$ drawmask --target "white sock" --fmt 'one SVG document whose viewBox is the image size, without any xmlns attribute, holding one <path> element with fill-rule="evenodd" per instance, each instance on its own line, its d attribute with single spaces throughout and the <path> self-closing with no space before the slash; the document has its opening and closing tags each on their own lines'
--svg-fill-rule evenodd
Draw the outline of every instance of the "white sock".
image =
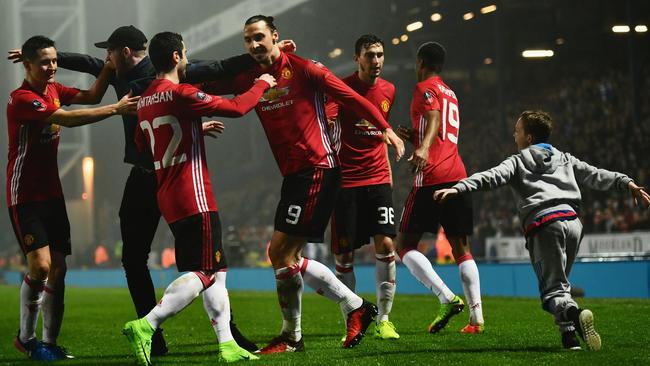
<svg viewBox="0 0 650 366">
<path fill-rule="evenodd" d="M 276 288 L 279 302 L 283 319 L 282 333 L 288 336 L 293 341 L 298 341 L 302 337 L 301 330 L 301 300 L 303 289 L 303 279 L 300 272 L 300 262 L 290 267 L 285 267 L 275 270 L 276 282 Z"/>
<path fill-rule="evenodd" d="M 457 260 L 460 275 L 467 303 L 470 310 L 470 324 L 475 325 L 482 325 L 484 322 L 482 311 L 481 297 L 480 292 L 480 281 L 478 268 L 471 254 L 466 254 Z"/>
<path fill-rule="evenodd" d="M 304 282 L 319 294 L 324 296 L 340 305 L 343 310 L 346 314 L 360 307 L 363 303 L 363 299 L 357 295 L 335 276 L 328 267 L 316 261 L 305 258 L 301 258 L 303 276 Z"/>
<path fill-rule="evenodd" d="M 49 282 L 45 285 L 44 289 L 41 307 L 42 315 L 42 325 L 43 329 L 42 336 L 42 342 L 55 345 L 60 331 L 63 318 L 64 306 L 63 302 L 64 296 L 64 286 L 57 286 L 53 283 Z"/>
<path fill-rule="evenodd" d="M 223 343 L 233 340 L 230 328 L 230 306 L 228 292 L 226 286 L 226 272 L 217 272 L 215 276 L 215 282 L 207 289 L 203 293 L 203 298 L 204 308 L 209 317 L 219 343 Z"/>
<path fill-rule="evenodd" d="M 350 290 L 355 291 L 356 284 L 356 280 L 354 270 L 353 263 L 340 263 L 336 260 L 336 277 L 350 289 Z"/>
<path fill-rule="evenodd" d="M 388 254 L 376 254 L 376 272 L 375 270 L 376 286 L 377 302 L 378 310 L 377 323 L 388 320 L 390 311 L 391 311 L 396 287 L 395 279 L 396 277 L 395 252 L 392 252 Z"/>
<path fill-rule="evenodd" d="M 145 317 L 155 330 L 167 319 L 175 315 L 187 306 L 204 290 L 205 286 L 209 286 L 209 282 L 204 285 L 205 280 L 209 281 L 208 276 L 200 272 L 188 272 L 179 277 L 170 284 L 166 289 L 161 300 Z M 205 277 L 202 281 L 201 276 Z"/>
<path fill-rule="evenodd" d="M 455 296 L 438 275 L 433 268 L 429 260 L 421 253 L 417 250 L 413 249 L 403 253 L 401 259 L 414 277 L 426 287 L 430 289 L 439 299 L 441 303 L 449 303 Z"/>
<path fill-rule="evenodd" d="M 41 280 L 30 279 L 29 275 L 25 275 L 24 279 L 21 285 L 20 292 L 20 332 L 19 337 L 22 342 L 26 342 L 36 337 L 35 331 L 39 312 L 42 302 L 43 289 L 47 279 Z"/>
<path fill-rule="evenodd" d="M 355 292 L 356 284 L 356 279 L 354 271 L 353 263 L 341 263 L 336 260 L 335 267 L 336 271 L 335 274 L 338 279 L 350 289 Z M 345 325 L 347 321 L 347 313 L 341 305 L 340 309 L 343 320 L 343 324 Z"/>
</svg>

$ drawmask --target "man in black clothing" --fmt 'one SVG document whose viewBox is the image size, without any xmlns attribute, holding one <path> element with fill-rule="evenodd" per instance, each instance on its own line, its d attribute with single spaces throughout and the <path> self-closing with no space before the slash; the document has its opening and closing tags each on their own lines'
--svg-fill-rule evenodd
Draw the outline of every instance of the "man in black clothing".
<svg viewBox="0 0 650 366">
<path fill-rule="evenodd" d="M 126 182 L 119 214 L 121 233 L 123 244 L 122 261 L 129 289 L 138 317 L 144 317 L 157 303 L 153 284 L 147 264 L 152 242 L 161 216 L 156 199 L 156 177 L 151 156 L 138 151 L 134 142 L 134 134 L 137 123 L 137 115 L 122 115 L 125 138 L 125 149 L 124 162 L 133 165 L 130 174 Z M 134 95 L 139 95 L 155 77 L 155 71 L 146 51 L 147 39 L 143 32 L 131 25 L 117 28 L 110 36 L 107 41 L 95 43 L 96 47 L 107 49 L 107 59 L 114 63 L 116 70 L 108 82 L 114 87 L 118 100 L 133 90 Z M 192 83 L 202 82 L 231 77 L 253 66 L 255 62 L 250 55 L 244 54 L 220 61 L 212 61 L 190 62 L 187 71 L 187 82 Z M 97 76 L 104 66 L 105 61 L 85 54 L 58 52 L 58 66 L 70 70 L 87 73 Z M 167 353 L 167 347 L 160 328 L 152 338 L 151 355 L 163 355 Z M 231 320 L 231 331 L 237 343 L 242 347 L 252 352 L 258 349 L 256 345 L 244 337 Z M 10 51 L 10 59 L 17 60 L 22 56 L 16 51 Z"/>
</svg>

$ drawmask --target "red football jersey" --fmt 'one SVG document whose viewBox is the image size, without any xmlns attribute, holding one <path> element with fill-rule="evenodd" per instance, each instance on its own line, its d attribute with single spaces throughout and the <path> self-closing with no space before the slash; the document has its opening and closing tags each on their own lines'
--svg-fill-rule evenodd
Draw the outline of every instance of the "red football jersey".
<svg viewBox="0 0 650 366">
<path fill-rule="evenodd" d="M 358 116 L 354 111 L 339 105 L 334 101 L 330 99 L 327 105 L 328 119 L 336 119 L 333 129 L 335 146 L 339 156 L 342 174 L 342 188 L 391 183 L 390 167 L 388 162 L 386 146 L 383 140 L 383 133 L 367 120 Z M 358 77 L 358 71 L 342 80 L 349 86 L 379 109 L 383 117 L 387 120 L 394 100 L 395 88 L 393 84 L 378 77 L 376 85 L 368 85 Z"/>
<path fill-rule="evenodd" d="M 283 177 L 312 167 L 327 168 L 338 166 L 337 157 L 329 130 L 325 110 L 325 94 L 329 95 L 378 126 L 382 130 L 390 127 L 383 117 L 369 102 L 352 90 L 320 63 L 301 58 L 293 54 L 281 52 L 279 57 L 268 69 L 257 65 L 250 70 L 240 74 L 229 82 L 220 81 L 206 84 L 207 89 L 219 94 L 240 93 L 250 87 L 254 79 L 264 73 L 269 73 L 276 78 L 277 86 L 268 90 L 262 97 L 256 107 L 256 111 L 265 131 L 272 151 Z"/>
<path fill-rule="evenodd" d="M 206 161 L 201 116 L 240 116 L 252 109 L 268 85 L 265 81 L 258 81 L 248 92 L 230 100 L 207 94 L 188 84 L 176 84 L 166 79 L 155 79 L 141 96 L 137 108 L 139 128 L 136 128 L 135 141 L 139 150 L 144 151 L 148 148 L 152 151 L 158 186 L 157 195 L 159 207 L 164 218 L 169 223 L 200 213 L 217 211 Z"/>
<path fill-rule="evenodd" d="M 460 124 L 458 102 L 454 92 L 445 84 L 439 76 L 435 76 L 416 84 L 410 109 L 412 125 L 414 130 L 414 142 L 416 149 L 421 145 L 427 125 L 427 120 L 422 116 L 428 111 L 436 110 L 441 112 L 440 127 L 437 135 L 429 150 L 428 163 L 423 171 L 417 173 L 414 179 L 414 186 L 418 187 L 435 185 L 445 183 L 454 182 L 466 177 L 466 171 L 462 160 L 458 152 L 458 136 Z"/>
<path fill-rule="evenodd" d="M 46 93 L 42 94 L 32 89 L 25 80 L 21 86 L 12 92 L 9 98 L 7 109 L 8 133 L 8 161 L 6 177 L 6 186 L 7 202 L 9 207 L 22 203 L 63 198 L 57 163 L 57 154 L 60 135 L 60 127 L 54 123 L 47 123 L 45 120 L 63 105 L 68 105 L 73 97 L 77 95 L 79 89 L 67 87 L 56 82 L 47 85 Z"/>
</svg>

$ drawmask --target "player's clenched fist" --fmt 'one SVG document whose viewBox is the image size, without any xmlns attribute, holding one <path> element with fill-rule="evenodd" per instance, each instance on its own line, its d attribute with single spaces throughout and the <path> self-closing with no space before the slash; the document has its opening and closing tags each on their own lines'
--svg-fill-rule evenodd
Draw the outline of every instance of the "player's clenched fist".
<svg viewBox="0 0 650 366">
<path fill-rule="evenodd" d="M 271 88 L 275 87 L 277 84 L 277 83 L 274 77 L 271 75 L 267 73 L 260 75 L 256 80 L 262 80 L 266 82 L 270 85 Z"/>
</svg>

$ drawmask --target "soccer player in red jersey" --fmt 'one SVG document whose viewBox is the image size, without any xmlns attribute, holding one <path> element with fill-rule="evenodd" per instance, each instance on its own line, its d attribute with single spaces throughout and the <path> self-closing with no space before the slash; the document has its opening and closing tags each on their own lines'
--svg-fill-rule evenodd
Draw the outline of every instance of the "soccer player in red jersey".
<svg viewBox="0 0 650 366">
<path fill-rule="evenodd" d="M 392 240 L 395 236 L 394 211 L 392 199 L 392 180 L 386 145 L 382 133 L 377 128 L 348 108 L 340 107 L 334 101 L 327 104 L 328 118 L 335 119 L 333 128 L 341 169 L 341 191 L 338 195 L 331 225 L 331 247 L 336 259 L 336 276 L 354 292 L 356 281 L 353 268 L 355 250 L 368 243 L 371 236 L 374 240 L 376 263 L 376 288 L 378 311 L 375 332 L 375 336 L 383 339 L 398 339 L 399 335 L 388 318 L 392 307 L 395 290 L 395 277 L 396 273 L 394 245 Z M 396 94 L 394 85 L 380 77 L 384 61 L 384 42 L 376 36 L 367 34 L 360 37 L 355 43 L 354 59 L 358 66 L 358 71 L 341 80 L 368 100 L 380 110 L 383 117 L 387 119 Z"/>
<path fill-rule="evenodd" d="M 240 347 L 234 340 L 230 328 L 230 308 L 227 290 L 225 286 L 227 263 L 222 247 L 220 222 L 207 167 L 201 117 L 217 115 L 231 117 L 240 117 L 252 109 L 265 91 L 276 84 L 274 78 L 267 74 L 261 75 L 246 92 L 231 100 L 207 94 L 191 85 L 179 83 L 184 79 L 187 66 L 186 49 L 180 35 L 172 32 L 162 32 L 152 38 L 149 49 L 149 56 L 157 73 L 156 78 L 142 94 L 138 107 L 138 126 L 135 135 L 136 144 L 140 151 L 150 150 L 157 179 L 157 196 L 159 207 L 175 238 L 176 263 L 179 271 L 187 271 L 168 286 L 160 302 L 144 317 L 126 323 L 122 331 L 128 338 L 139 365 L 150 365 L 151 339 L 156 329 L 167 319 L 178 313 L 192 302 L 199 294 L 203 293 L 204 307 L 210 318 L 219 342 L 219 357 L 221 361 L 253 360 L 259 358 Z"/>
<path fill-rule="evenodd" d="M 319 293 L 341 305 L 347 314 L 347 336 L 342 346 L 349 349 L 359 343 L 377 311 L 374 305 L 366 302 L 347 287 L 322 263 L 302 257 L 301 252 L 308 239 L 321 243 L 340 185 L 340 173 L 337 157 L 328 128 L 324 105 L 324 94 L 330 95 L 343 105 L 369 121 L 385 134 L 389 143 L 396 147 L 399 159 L 403 153 L 403 144 L 377 109 L 347 86 L 320 63 L 282 52 L 277 45 L 279 36 L 272 17 L 257 14 L 245 21 L 244 32 L 245 47 L 257 62 L 255 67 L 227 82 L 214 85 L 219 93 L 240 93 L 248 88 L 260 74 L 267 72 L 276 78 L 279 84 L 265 93 L 256 107 L 256 111 L 266 132 L 270 146 L 284 179 L 275 218 L 275 230 L 271 239 L 269 254 L 275 272 L 278 297 L 283 318 L 282 333 L 262 349 L 261 353 L 295 352 L 304 350 L 300 321 L 303 281 Z"/>
<path fill-rule="evenodd" d="M 405 204 L 396 245 L 402 261 L 416 278 L 439 297 L 441 304 L 438 314 L 429 327 L 429 332 L 434 333 L 442 329 L 451 317 L 463 311 L 464 304 L 461 298 L 453 294 L 436 273 L 427 258 L 416 249 L 424 231 L 436 233 L 441 224 L 452 247 L 452 253 L 458 266 L 465 295 L 470 307 L 469 324 L 460 331 L 464 333 L 482 333 L 484 323 L 481 306 L 479 272 L 470 252 L 468 237 L 473 232 L 472 202 L 469 196 L 458 197 L 441 204 L 433 200 L 433 192 L 442 188 L 448 188 L 467 176 L 464 165 L 458 153 L 458 135 L 460 124 L 458 102 L 454 91 L 445 84 L 440 76 L 443 67 L 446 52 L 439 43 L 429 42 L 420 46 L 417 53 L 416 69 L 418 79 L 411 105 L 411 118 L 413 129 L 399 129 L 401 137 L 410 139 L 416 148 L 410 160 L 416 173 L 411 191 Z"/>
<path fill-rule="evenodd" d="M 54 41 L 42 36 L 33 36 L 22 45 L 23 63 L 26 75 L 24 83 L 10 94 L 7 109 L 9 150 L 6 189 L 8 208 L 14 231 L 27 262 L 28 270 L 20 289 L 20 330 L 13 344 L 32 359 L 50 361 L 70 358 L 63 348 L 56 344 L 63 318 L 66 264 L 65 257 L 71 253 L 70 229 L 58 172 L 57 155 L 61 126 L 74 127 L 96 122 L 116 114 L 123 114 L 134 110 L 137 99 L 126 96 L 117 103 L 97 108 L 68 111 L 61 109 L 61 105 L 99 103 L 106 90 L 109 77 L 115 68 L 108 62 L 89 91 L 64 86 L 54 81 L 57 70 L 57 53 Z M 42 313 L 43 332 L 41 343 L 37 340 L 35 332 L 39 309 Z"/>
</svg>

